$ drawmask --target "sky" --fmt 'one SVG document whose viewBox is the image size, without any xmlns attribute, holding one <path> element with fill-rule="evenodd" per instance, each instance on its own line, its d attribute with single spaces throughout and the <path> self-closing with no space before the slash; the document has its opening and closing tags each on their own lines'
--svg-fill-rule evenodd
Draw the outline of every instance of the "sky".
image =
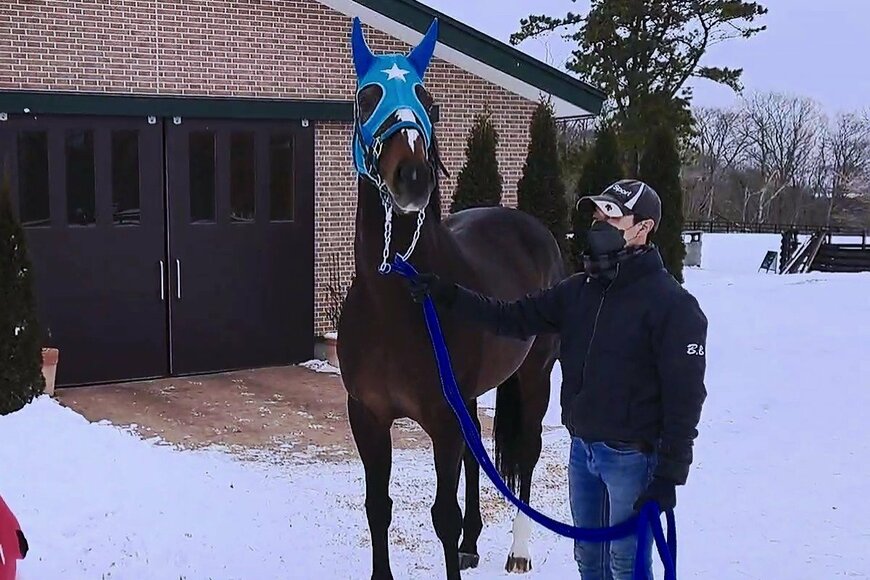
<svg viewBox="0 0 870 580">
<path fill-rule="evenodd" d="M 769 28 L 749 39 L 735 39 L 712 47 L 701 63 L 710 66 L 726 66 L 744 69 L 742 81 L 746 91 L 778 91 L 813 98 L 829 113 L 870 108 L 870 57 L 867 47 L 870 42 L 870 0 L 759 0 L 770 11 L 760 21 Z M 588 9 L 589 0 L 537 0 L 533 3 L 520 0 L 421 0 L 426 4 L 499 40 L 507 43 L 511 34 L 519 30 L 519 20 L 531 13 L 562 17 L 568 11 L 580 12 Z M 558 35 L 551 35 L 546 42 L 540 39 L 527 40 L 517 48 L 560 69 L 570 55 L 572 46 Z M 703 79 L 698 79 L 690 83 L 694 90 L 696 106 L 728 106 L 736 103 L 738 97 L 732 90 Z"/>
</svg>

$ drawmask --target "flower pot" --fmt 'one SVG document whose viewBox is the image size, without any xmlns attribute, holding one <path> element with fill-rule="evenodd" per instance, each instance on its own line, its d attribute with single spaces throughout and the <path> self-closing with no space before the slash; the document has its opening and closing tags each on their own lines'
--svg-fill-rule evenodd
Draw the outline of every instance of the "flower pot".
<svg viewBox="0 0 870 580">
<path fill-rule="evenodd" d="M 337 355 L 337 336 L 333 333 L 327 333 L 324 337 L 325 353 L 327 361 L 333 366 L 337 368 L 339 367 L 339 363 Z"/>
<path fill-rule="evenodd" d="M 45 381 L 45 387 L 44 392 L 50 396 L 53 396 L 54 392 L 56 372 L 59 356 L 59 351 L 55 348 L 42 348 L 42 371 Z"/>
</svg>

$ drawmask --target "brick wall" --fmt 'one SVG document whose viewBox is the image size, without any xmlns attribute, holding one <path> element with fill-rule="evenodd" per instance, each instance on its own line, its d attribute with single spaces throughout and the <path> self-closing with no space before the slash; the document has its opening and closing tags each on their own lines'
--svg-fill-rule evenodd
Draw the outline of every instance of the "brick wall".
<svg viewBox="0 0 870 580">
<path fill-rule="evenodd" d="M 4 0 L 0 18 L 0 89 L 51 90 L 147 94 L 286 98 L 351 99 L 355 86 L 349 43 L 350 18 L 310 0 Z M 427 72 L 426 84 L 440 106 L 439 138 L 443 160 L 453 178 L 442 181 L 445 210 L 451 198 L 456 177 L 463 163 L 465 140 L 475 114 L 489 104 L 500 139 L 498 158 L 504 182 L 504 203 L 516 204 L 516 187 L 525 157 L 529 118 L 535 104 L 436 58 Z M 351 165 L 349 144 L 350 124 L 324 122 L 316 127 L 315 258 L 316 334 L 330 329 L 323 309 L 326 297 L 325 282 L 330 253 L 337 252 L 345 280 L 352 269 L 352 236 L 356 197 L 356 177 Z M 365 27 L 367 40 L 375 52 L 407 51 L 409 46 L 385 34 Z"/>
</svg>

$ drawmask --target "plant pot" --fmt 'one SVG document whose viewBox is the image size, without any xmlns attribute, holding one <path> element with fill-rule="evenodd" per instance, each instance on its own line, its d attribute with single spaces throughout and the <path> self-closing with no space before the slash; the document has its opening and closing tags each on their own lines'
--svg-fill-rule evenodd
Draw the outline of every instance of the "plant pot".
<svg viewBox="0 0 870 580">
<path fill-rule="evenodd" d="M 337 368 L 339 367 L 339 361 L 337 355 L 337 336 L 332 333 L 329 333 L 324 336 L 325 356 L 329 364 Z"/>
<path fill-rule="evenodd" d="M 59 351 L 55 348 L 42 348 L 42 371 L 45 381 L 45 386 L 44 393 L 52 397 L 54 394 L 56 372 L 59 356 Z"/>
<path fill-rule="evenodd" d="M 339 368 L 339 363 L 337 353 L 337 334 L 334 332 L 328 332 L 324 334 L 317 336 L 315 340 L 315 348 L 314 355 L 319 360 L 325 360 L 332 366 Z"/>
</svg>

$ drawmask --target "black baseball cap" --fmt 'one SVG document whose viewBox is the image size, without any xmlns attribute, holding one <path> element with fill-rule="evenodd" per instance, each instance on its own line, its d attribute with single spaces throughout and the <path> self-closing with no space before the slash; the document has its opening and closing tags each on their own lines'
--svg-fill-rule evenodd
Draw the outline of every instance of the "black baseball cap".
<svg viewBox="0 0 870 580">
<path fill-rule="evenodd" d="M 650 219 L 654 221 L 654 230 L 657 230 L 661 219 L 661 199 L 654 189 L 642 181 L 630 179 L 623 179 L 610 185 L 599 195 L 581 197 L 577 205 L 586 200 L 592 201 L 606 216 L 616 218 L 634 214 L 638 220 Z"/>
</svg>

